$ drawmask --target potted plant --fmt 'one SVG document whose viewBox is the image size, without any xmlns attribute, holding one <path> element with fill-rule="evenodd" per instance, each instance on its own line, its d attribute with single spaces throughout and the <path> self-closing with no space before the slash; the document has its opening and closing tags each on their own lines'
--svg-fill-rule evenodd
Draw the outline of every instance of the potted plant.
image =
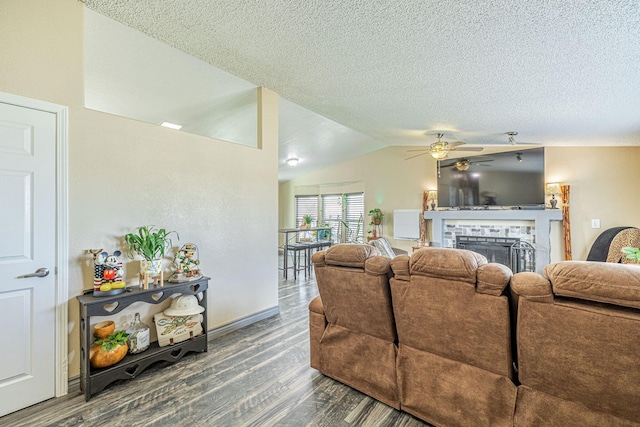
<svg viewBox="0 0 640 427">
<path fill-rule="evenodd" d="M 382 211 L 378 208 L 374 208 L 369 211 L 369 214 L 371 218 L 371 225 L 375 225 L 377 226 L 381 224 L 382 223 L 383 215 Z"/>
<path fill-rule="evenodd" d="M 371 220 L 369 224 L 370 228 L 367 233 L 371 235 L 371 239 L 375 239 L 378 237 L 379 227 L 382 222 L 383 214 L 381 210 L 377 208 L 369 210 L 369 213 Z"/>
<path fill-rule="evenodd" d="M 317 235 L 318 239 L 326 239 L 328 238 L 330 234 L 329 230 L 318 230 Z M 330 224 L 326 222 L 322 223 L 318 223 L 317 227 L 329 227 Z"/>
<path fill-rule="evenodd" d="M 311 215 L 304 215 L 302 224 L 300 228 L 302 229 L 306 229 L 311 227 L 312 217 Z"/>
<path fill-rule="evenodd" d="M 117 330 L 106 337 L 96 340 L 90 350 L 90 357 L 89 357 L 91 366 L 95 368 L 103 368 L 113 365 L 123 359 L 127 353 L 128 349 L 127 340 L 129 334 L 121 330 Z"/>
<path fill-rule="evenodd" d="M 126 234 L 124 238 L 129 247 L 128 255 L 132 258 L 134 254 L 138 254 L 145 259 L 141 261 L 141 272 L 147 272 L 153 277 L 159 276 L 162 268 L 162 258 L 164 257 L 166 249 L 172 247 L 172 241 L 169 236 L 174 233 L 179 240 L 178 234 L 174 231 L 167 231 L 164 229 L 154 230 L 154 226 L 143 226 L 136 228 L 137 232 Z"/>
</svg>

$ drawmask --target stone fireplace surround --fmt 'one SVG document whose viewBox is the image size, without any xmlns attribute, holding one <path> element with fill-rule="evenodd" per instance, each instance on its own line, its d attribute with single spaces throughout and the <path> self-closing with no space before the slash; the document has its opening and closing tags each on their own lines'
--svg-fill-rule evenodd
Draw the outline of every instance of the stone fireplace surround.
<svg viewBox="0 0 640 427">
<path fill-rule="evenodd" d="M 447 222 L 457 221 L 461 223 L 468 221 L 475 225 L 466 227 L 473 227 L 487 230 L 487 226 L 479 225 L 484 221 L 492 224 L 488 230 L 511 229 L 513 223 L 520 229 L 524 228 L 519 224 L 523 221 L 532 221 L 531 237 L 522 239 L 535 245 L 536 251 L 536 271 L 542 273 L 543 268 L 550 263 L 551 255 L 551 244 L 550 239 L 551 221 L 562 221 L 562 213 L 560 209 L 533 210 L 518 210 L 480 209 L 476 210 L 450 210 L 424 211 L 424 219 L 431 222 L 432 238 L 435 245 L 443 247 L 451 247 L 451 236 L 446 235 L 447 231 Z M 502 225 L 498 227 L 493 223 L 498 220 Z"/>
</svg>

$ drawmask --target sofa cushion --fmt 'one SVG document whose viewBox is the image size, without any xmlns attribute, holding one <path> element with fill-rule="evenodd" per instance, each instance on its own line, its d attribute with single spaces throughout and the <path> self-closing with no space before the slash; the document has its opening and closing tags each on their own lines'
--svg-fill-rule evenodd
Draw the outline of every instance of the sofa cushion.
<svg viewBox="0 0 640 427">
<path fill-rule="evenodd" d="M 640 266 L 635 265 L 581 261 L 565 261 L 545 266 L 544 273 L 551 283 L 555 295 L 606 303 L 610 303 L 629 307 L 640 308 Z"/>
<path fill-rule="evenodd" d="M 476 276 L 478 267 L 487 264 L 487 259 L 483 256 L 477 253 L 471 251 L 458 249 L 436 248 L 420 250 L 411 255 L 410 266 L 411 275 L 421 275 L 436 278 L 453 279 L 462 281 L 476 285 Z"/>
<path fill-rule="evenodd" d="M 328 265 L 334 265 L 339 266 L 364 268 L 367 258 L 380 255 L 380 252 L 374 246 L 363 244 L 337 244 L 329 248 L 324 255 L 324 262 Z"/>
</svg>

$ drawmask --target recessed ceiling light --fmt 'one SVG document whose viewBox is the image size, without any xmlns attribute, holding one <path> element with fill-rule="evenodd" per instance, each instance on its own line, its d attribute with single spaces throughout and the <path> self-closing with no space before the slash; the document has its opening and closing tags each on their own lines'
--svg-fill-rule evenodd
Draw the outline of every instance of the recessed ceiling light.
<svg viewBox="0 0 640 427">
<path fill-rule="evenodd" d="M 180 125 L 168 122 L 167 123 L 166 121 L 161 123 L 161 126 L 177 130 L 180 130 L 182 127 L 182 125 Z"/>
</svg>

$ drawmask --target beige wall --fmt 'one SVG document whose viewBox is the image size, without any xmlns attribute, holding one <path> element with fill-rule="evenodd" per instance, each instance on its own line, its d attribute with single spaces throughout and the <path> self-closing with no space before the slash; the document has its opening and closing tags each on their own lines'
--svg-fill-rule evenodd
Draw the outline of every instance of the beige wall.
<svg viewBox="0 0 640 427">
<path fill-rule="evenodd" d="M 640 147 L 547 147 L 545 157 L 547 182 L 559 182 L 571 185 L 571 227 L 573 258 L 577 260 L 585 260 L 589 250 L 596 237 L 607 228 L 626 225 L 640 227 L 640 221 L 637 214 L 640 210 L 640 199 L 634 184 L 640 181 Z M 385 214 L 385 236 L 393 238 L 393 219 L 391 214 L 394 209 L 420 209 L 423 191 L 437 187 L 436 164 L 428 155 L 405 161 L 407 147 L 390 147 L 324 169 L 279 185 L 280 214 L 279 225 L 284 228 L 294 226 L 294 195 L 303 194 L 305 189 L 329 187 L 331 183 L 349 181 L 359 182 L 365 193 L 365 211 L 379 206 Z M 562 230 L 559 223 L 552 226 L 552 261 L 563 260 Z M 394 246 L 406 249 L 411 247 L 411 242 L 391 240 Z M 591 229 L 591 219 L 601 219 L 602 229 Z"/>
<path fill-rule="evenodd" d="M 203 272 L 210 277 L 208 323 L 212 328 L 278 305 L 277 237 L 277 95 L 264 91 L 262 150 L 174 131 L 157 126 L 85 109 L 83 105 L 83 5 L 75 0 L 8 0 L 0 3 L 0 52 L 4 61 L 0 70 L 0 91 L 69 106 L 69 350 L 70 378 L 79 375 L 78 305 L 74 297 L 92 286 L 92 265 L 85 251 L 90 248 L 123 249 L 121 237 L 139 225 L 151 224 L 180 232 L 180 241 L 176 245 L 192 242 L 198 244 Z M 125 259 L 126 274 L 129 282 L 135 281 L 138 263 Z"/>
<path fill-rule="evenodd" d="M 570 185 L 570 215 L 573 256 L 574 260 L 583 260 L 587 257 L 590 247 L 601 232 L 609 228 L 621 226 L 631 226 L 640 227 L 640 199 L 638 195 L 637 184 L 640 180 L 640 147 L 548 147 L 545 155 L 547 182 L 558 182 Z M 601 219 L 601 229 L 591 229 L 591 219 Z"/>
</svg>

